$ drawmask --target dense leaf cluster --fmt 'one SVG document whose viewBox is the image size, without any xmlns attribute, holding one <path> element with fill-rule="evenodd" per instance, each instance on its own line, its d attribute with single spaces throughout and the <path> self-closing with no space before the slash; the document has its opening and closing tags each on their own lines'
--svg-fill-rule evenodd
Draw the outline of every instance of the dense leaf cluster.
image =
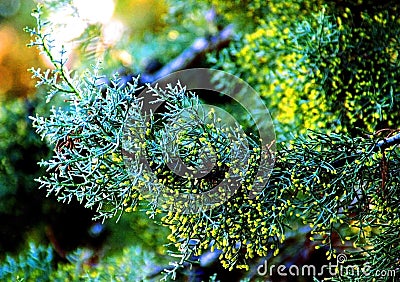
<svg viewBox="0 0 400 282">
<path fill-rule="evenodd" d="M 232 11 L 226 14 L 227 20 L 235 20 L 232 14 L 239 7 L 246 7 L 255 24 L 238 37 L 229 47 L 209 60 L 215 66 L 241 76 L 258 90 L 271 109 L 276 122 L 279 140 L 287 140 L 311 129 L 318 131 L 282 144 L 267 186 L 252 198 L 252 183 L 260 158 L 260 148 L 256 138 L 242 135 L 239 125 L 228 127 L 219 122 L 212 108 L 205 110 L 194 93 L 189 93 L 180 83 L 164 88 L 147 85 L 147 95 L 154 96 L 165 105 L 162 112 L 151 116 L 143 115 L 143 105 L 137 95 L 140 89 L 135 82 L 122 88 L 117 77 L 108 85 L 101 84 L 102 78 L 98 69 L 71 77 L 63 59 L 55 59 L 51 52 L 51 33 L 46 33 L 38 11 L 38 28 L 29 31 L 36 39 L 32 42 L 49 56 L 56 68 L 48 72 L 33 71 L 40 83 L 50 86 L 50 96 L 63 94 L 71 104 L 65 108 L 53 109 L 49 117 L 35 117 L 34 123 L 39 133 L 56 147 L 54 157 L 42 163 L 50 172 L 39 180 L 50 192 L 57 194 L 60 200 L 78 199 L 88 207 L 96 208 L 102 218 L 144 207 L 153 217 L 161 213 L 162 222 L 170 227 L 171 233 L 168 238 L 178 247 L 180 260 L 170 274 L 191 258 L 209 249 L 218 249 L 223 266 L 230 269 L 234 267 L 247 268 L 253 257 L 277 254 L 288 230 L 304 224 L 310 226 L 315 239 L 328 247 L 328 259 L 337 256 L 337 237 L 342 245 L 350 241 L 354 246 L 349 250 L 355 263 L 371 262 L 373 269 L 384 269 L 399 272 L 399 228 L 400 216 L 398 207 L 399 151 L 395 143 L 378 147 L 386 132 L 395 135 L 399 120 L 398 95 L 398 47 L 396 35 L 400 28 L 396 6 L 362 9 L 363 5 L 337 8 L 312 6 L 318 13 L 305 12 L 306 2 L 285 3 L 278 1 L 256 1 L 242 2 L 236 6 L 228 2 L 214 1 L 216 12 Z M 210 191 L 217 181 L 227 177 L 237 178 L 243 184 L 229 200 L 211 209 L 194 209 L 194 213 L 186 213 L 190 205 L 190 196 L 175 204 L 173 196 Z M 166 150 L 182 157 L 187 167 L 204 166 L 204 156 L 214 156 L 215 167 L 211 174 L 199 180 L 188 174 L 183 177 L 174 173 L 170 166 L 170 157 L 163 154 Z M 242 164 L 238 162 L 241 143 L 251 144 Z M 149 159 L 148 167 L 141 161 L 144 153 Z M 182 117 L 188 118 L 197 126 L 189 126 Z M 124 130 L 128 130 L 130 138 L 124 140 Z M 377 131 L 392 126 L 392 131 Z M 373 277 L 357 277 L 357 279 L 373 279 Z M 297 25 L 292 20 L 298 16 Z"/>
<path fill-rule="evenodd" d="M 109 257 L 100 264 L 93 267 L 88 264 L 87 260 L 91 255 L 91 251 L 86 249 L 78 249 L 67 257 L 71 264 L 59 264 L 57 267 L 52 248 L 31 243 L 27 251 L 21 254 L 16 258 L 8 256 L 0 266 L 0 278 L 4 281 L 39 281 L 41 282 L 54 281 L 146 281 L 146 276 L 150 275 L 152 271 L 152 264 L 154 261 L 154 254 L 148 252 L 144 252 L 140 247 L 134 246 L 124 249 L 121 255 Z"/>
</svg>

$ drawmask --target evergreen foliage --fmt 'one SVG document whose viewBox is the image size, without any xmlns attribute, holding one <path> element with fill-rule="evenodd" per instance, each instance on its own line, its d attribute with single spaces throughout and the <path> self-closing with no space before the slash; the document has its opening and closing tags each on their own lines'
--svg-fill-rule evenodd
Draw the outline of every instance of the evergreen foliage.
<svg viewBox="0 0 400 282">
<path fill-rule="evenodd" d="M 288 230 L 303 225 L 309 225 L 314 239 L 327 247 L 327 259 L 336 258 L 339 248 L 335 243 L 335 238 L 353 243 L 353 248 L 348 250 L 349 262 L 359 265 L 370 263 L 372 271 L 384 269 L 399 274 L 400 221 L 398 188 L 399 178 L 399 140 L 398 41 L 396 36 L 399 32 L 398 5 L 344 2 L 339 5 L 322 6 L 319 1 L 311 5 L 304 1 L 291 1 L 285 4 L 280 1 L 212 1 L 217 12 L 224 15 L 226 21 L 237 21 L 238 27 L 250 18 L 251 22 L 228 48 L 209 57 L 209 63 L 244 78 L 259 92 L 269 107 L 276 122 L 279 145 L 279 152 L 267 186 L 253 198 L 248 196 L 252 189 L 250 184 L 259 163 L 261 149 L 256 137 L 249 135 L 243 138 L 239 124 L 229 127 L 219 126 L 215 112 L 204 111 L 195 93 L 188 92 L 180 83 L 165 88 L 146 86 L 147 95 L 155 96 L 166 105 L 164 111 L 147 120 L 137 94 L 143 90 L 135 79 L 123 87 L 117 75 L 106 86 L 98 66 L 80 74 L 71 75 L 62 52 L 59 58 L 52 53 L 51 24 L 42 20 L 41 6 L 34 12 L 38 27 L 28 30 L 35 40 L 29 45 L 38 47 L 54 64 L 55 70 L 32 70 L 39 84 L 49 86 L 49 99 L 55 95 L 63 95 L 70 104 L 64 108 L 53 109 L 48 117 L 37 116 L 33 120 L 38 133 L 54 147 L 54 158 L 40 162 L 50 172 L 39 179 L 43 187 L 63 201 L 68 201 L 75 197 L 88 208 L 94 208 L 103 219 L 141 208 L 147 209 L 151 217 L 159 219 L 172 230 L 168 238 L 180 251 L 171 254 L 180 260 L 166 274 L 174 278 L 177 269 L 209 248 L 221 250 L 219 258 L 223 266 L 231 270 L 235 267 L 247 269 L 253 256 L 264 257 L 277 254 Z M 243 184 L 234 196 L 214 209 L 187 214 L 182 206 L 169 211 L 169 200 L 163 202 L 160 185 L 164 184 L 174 193 L 197 193 L 206 191 L 223 178 L 231 166 Z M 202 166 L 203 146 L 217 152 L 216 167 L 211 176 L 200 180 L 180 177 L 168 169 L 168 158 L 162 154 L 167 138 L 174 138 L 187 148 L 182 150 L 172 148 L 191 166 Z M 130 168 L 125 167 L 122 142 L 125 124 L 133 137 L 129 145 L 139 153 L 131 159 Z M 248 170 L 244 174 L 235 162 L 243 142 L 249 143 Z M 143 150 L 147 152 L 155 175 L 150 175 L 141 167 L 140 154 Z M 348 274 L 334 279 L 367 281 L 375 278 L 362 273 L 356 277 Z M 199 121 L 195 130 L 180 120 L 182 112 Z M 227 134 L 236 135 L 237 143 L 228 144 Z M 244 124 L 246 131 L 252 124 Z M 243 8 L 247 13 L 237 14 Z"/>
<path fill-rule="evenodd" d="M 41 282 L 54 281 L 152 281 L 145 277 L 152 273 L 155 259 L 153 254 L 149 252 L 144 252 L 140 247 L 132 246 L 123 250 L 121 254 L 112 256 L 107 258 L 94 267 L 87 263 L 87 259 L 91 256 L 91 251 L 86 249 L 79 249 L 68 255 L 68 259 L 71 263 L 55 265 L 52 247 L 37 246 L 31 243 L 28 250 L 24 253 L 20 254 L 18 258 L 8 256 L 0 266 L 0 279 L 3 281 L 39 281 Z"/>
</svg>

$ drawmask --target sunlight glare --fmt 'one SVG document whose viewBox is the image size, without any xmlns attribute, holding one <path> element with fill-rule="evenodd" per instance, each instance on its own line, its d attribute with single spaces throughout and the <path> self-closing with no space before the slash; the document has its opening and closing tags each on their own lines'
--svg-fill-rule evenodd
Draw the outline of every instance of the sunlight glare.
<svg viewBox="0 0 400 282">
<path fill-rule="evenodd" d="M 52 51 L 54 57 L 59 57 L 62 47 L 66 53 L 66 57 L 70 55 L 75 46 L 74 39 L 78 38 L 85 30 L 89 24 L 94 24 L 98 23 L 103 25 L 103 29 L 108 26 L 106 30 L 108 35 L 107 41 L 112 42 L 116 41 L 121 37 L 122 27 L 111 20 L 114 12 L 115 6 L 114 0 L 72 0 L 72 6 L 67 5 L 57 10 L 57 12 L 50 15 L 48 19 L 54 24 L 54 32 L 52 32 L 52 38 L 56 44 Z"/>
<path fill-rule="evenodd" d="M 122 22 L 117 20 L 111 20 L 111 21 L 104 25 L 103 28 L 103 40 L 106 45 L 113 45 L 119 41 L 122 37 L 125 30 L 125 28 Z"/>
<path fill-rule="evenodd" d="M 78 9 L 79 17 L 91 23 L 107 23 L 111 18 L 113 14 L 115 8 L 115 4 L 113 0 L 74 0 L 73 5 Z"/>
</svg>

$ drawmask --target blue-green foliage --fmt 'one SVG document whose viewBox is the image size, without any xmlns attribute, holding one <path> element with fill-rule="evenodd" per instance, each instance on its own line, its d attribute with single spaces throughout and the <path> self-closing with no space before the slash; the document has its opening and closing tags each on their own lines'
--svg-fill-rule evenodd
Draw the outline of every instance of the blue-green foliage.
<svg viewBox="0 0 400 282">
<path fill-rule="evenodd" d="M 85 249 L 78 249 L 67 256 L 69 263 L 55 264 L 52 248 L 31 243 L 26 251 L 22 253 L 16 258 L 9 256 L 0 264 L 0 281 L 33 281 L 37 282 L 58 281 L 147 281 L 146 277 L 154 271 L 154 263 L 155 257 L 152 252 L 144 251 L 139 246 L 133 246 L 125 249 L 120 253 L 114 256 L 106 258 L 95 265 L 90 265 L 87 260 L 93 255 L 92 251 Z"/>
<path fill-rule="evenodd" d="M 189 215 L 171 212 L 163 218 L 163 223 L 170 226 L 172 233 L 168 238 L 184 251 L 175 255 L 181 259 L 181 264 L 193 254 L 199 255 L 211 245 L 223 251 L 220 259 L 226 268 L 237 267 L 247 268 L 254 255 L 265 256 L 279 251 L 280 244 L 284 243 L 288 222 L 292 228 L 297 223 L 308 224 L 316 238 L 329 248 L 328 257 L 337 256 L 331 239 L 335 235 L 354 243 L 354 247 L 363 257 L 375 262 L 374 268 L 398 269 L 398 243 L 399 217 L 397 189 L 399 165 L 398 150 L 391 148 L 379 152 L 375 146 L 381 138 L 378 134 L 356 138 L 345 137 L 347 126 L 341 128 L 338 123 L 337 130 L 344 129 L 340 134 L 315 134 L 295 140 L 290 146 L 283 145 L 267 188 L 255 200 L 242 197 L 241 191 L 224 205 L 207 213 Z M 70 77 L 63 61 L 53 60 L 56 70 L 52 72 L 34 71 L 35 76 L 50 87 L 50 94 L 65 93 L 72 103 L 68 110 L 53 110 L 49 118 L 36 116 L 35 125 L 40 133 L 56 146 L 55 158 L 42 163 L 51 171 L 49 176 L 41 178 L 42 184 L 51 192 L 57 193 L 62 201 L 75 196 L 89 207 L 96 207 L 106 216 L 121 212 L 129 212 L 135 210 L 140 197 L 138 191 L 139 184 L 147 184 L 150 188 L 155 183 L 138 174 L 142 182 L 133 183 L 132 179 L 127 178 L 124 164 L 118 146 L 129 105 L 134 101 L 135 84 L 123 89 L 119 87 L 117 78 L 103 93 L 99 91 L 97 73 L 87 73 L 79 77 Z M 374 87 L 387 94 L 398 79 L 385 76 L 381 85 L 380 68 L 369 68 L 362 56 L 376 62 L 378 67 L 385 65 L 391 70 L 393 64 L 397 63 L 397 50 L 388 49 L 386 56 L 377 56 L 375 51 L 383 51 L 374 44 L 367 44 L 369 35 L 365 37 L 360 30 L 346 40 L 345 28 L 341 26 L 346 20 L 320 14 L 318 28 L 314 30 L 315 22 L 309 25 L 305 22 L 297 29 L 299 48 L 281 58 L 290 63 L 297 62 L 299 54 L 304 56 L 304 76 L 312 75 L 307 82 L 312 90 L 306 98 L 312 102 L 310 107 L 303 107 L 302 112 L 308 111 L 312 116 L 323 117 L 325 112 L 338 114 L 337 108 L 340 104 L 326 102 L 325 96 L 330 94 L 335 101 L 344 93 L 349 96 L 346 115 L 335 116 L 335 122 L 351 123 L 354 119 L 370 124 L 363 117 L 371 115 L 376 119 L 386 119 L 384 114 L 375 117 L 376 109 L 386 108 L 379 106 L 371 113 L 364 103 L 364 97 L 375 97 Z M 253 58 L 250 48 L 257 49 L 257 44 L 267 44 L 280 31 L 269 22 L 246 37 L 247 41 L 233 57 L 244 61 L 236 60 L 248 77 L 263 78 L 270 68 L 254 68 L 254 58 L 259 58 L 259 65 L 267 65 L 263 53 Z M 160 131 L 145 133 L 133 122 L 131 130 L 146 137 L 142 145 L 149 151 L 157 168 L 172 185 L 182 186 L 177 179 L 163 171 L 165 162 L 160 154 L 156 143 L 149 136 L 156 140 Z M 281 79 L 273 89 L 263 80 L 253 82 L 261 86 L 281 105 L 282 98 L 287 98 L 286 105 L 279 110 L 291 110 L 291 99 L 298 89 L 284 83 L 288 80 Z M 364 22 L 367 32 L 374 36 L 381 34 L 374 29 L 386 20 L 397 27 L 398 21 L 384 14 L 373 20 L 365 14 Z M 36 40 L 33 44 L 49 55 L 48 34 L 42 34 L 40 20 L 37 30 L 30 30 Z M 179 105 L 172 97 L 185 97 L 183 87 L 169 89 L 170 107 Z M 395 125 L 397 116 L 395 111 L 388 119 L 388 126 Z M 353 76 L 360 76 L 360 83 L 343 83 Z M 319 127 L 317 120 L 309 117 L 304 120 Z M 345 93 L 349 86 L 360 96 Z M 394 243 L 382 251 L 381 245 L 387 242 Z M 224 135 L 218 131 L 213 131 L 215 139 Z M 258 162 L 255 157 L 248 162 L 256 167 Z M 290 27 L 281 31 L 289 38 Z M 279 88 L 284 91 L 285 96 L 276 96 Z M 385 39 L 387 43 L 396 42 L 391 36 Z M 361 49 L 353 49 L 352 42 L 358 43 Z M 137 113 L 139 106 L 133 103 L 133 112 Z M 357 65 L 361 73 L 351 73 Z M 357 245 L 366 248 L 367 252 L 357 249 Z M 220 166 L 229 164 L 225 157 Z M 342 69 L 350 70 L 350 75 L 343 73 Z M 375 130 L 374 126 L 365 126 L 369 130 Z M 287 64 L 281 66 L 283 71 L 287 70 Z M 296 103 L 301 102 L 302 96 L 298 96 Z M 377 84 L 369 84 L 371 77 Z M 88 276 L 96 278 L 96 272 Z M 290 121 L 288 115 L 281 117 Z M 306 103 L 297 103 L 299 108 Z M 337 42 L 346 43 L 338 47 Z M 317 58 L 311 57 L 316 52 Z M 233 63 L 228 65 L 237 68 Z"/>
<path fill-rule="evenodd" d="M 7 256 L 4 263 L 0 267 L 0 280 L 3 281 L 49 281 L 50 274 L 52 270 L 53 251 L 51 247 L 37 246 L 35 244 L 31 243 L 28 250 L 24 253 L 20 254 L 18 258 L 14 258 Z"/>
</svg>

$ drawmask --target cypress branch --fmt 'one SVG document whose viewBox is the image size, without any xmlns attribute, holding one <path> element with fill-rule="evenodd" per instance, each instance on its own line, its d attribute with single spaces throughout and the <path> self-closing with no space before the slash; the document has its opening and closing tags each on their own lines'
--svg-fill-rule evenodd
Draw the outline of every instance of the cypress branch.
<svg viewBox="0 0 400 282">
<path fill-rule="evenodd" d="M 376 144 L 376 150 L 381 149 L 385 149 L 391 146 L 397 145 L 400 144 L 400 133 L 397 134 L 393 136 L 380 141 Z"/>
</svg>

